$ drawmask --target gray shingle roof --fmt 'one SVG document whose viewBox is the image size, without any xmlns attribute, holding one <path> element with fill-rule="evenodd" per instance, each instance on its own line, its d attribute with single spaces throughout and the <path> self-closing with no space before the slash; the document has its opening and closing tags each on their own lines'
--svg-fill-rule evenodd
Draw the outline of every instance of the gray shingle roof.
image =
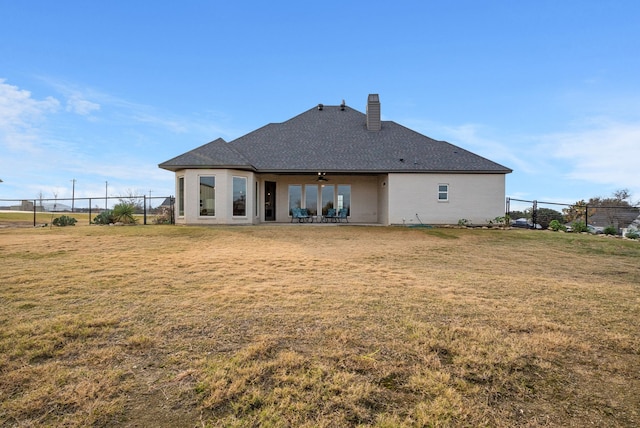
<svg viewBox="0 0 640 428">
<path fill-rule="evenodd" d="M 210 168 L 214 167 L 225 168 L 239 168 L 241 169 L 252 168 L 251 163 L 222 138 L 219 138 L 213 141 L 160 164 L 159 167 L 173 171 L 188 168 Z"/>
<path fill-rule="evenodd" d="M 447 142 L 434 140 L 391 121 L 383 121 L 381 131 L 368 131 L 366 125 L 366 115 L 349 107 L 325 106 L 320 110 L 315 107 L 285 122 L 266 125 L 229 143 L 219 139 L 158 165 L 162 168 L 174 171 L 181 168 L 230 167 L 255 170 L 259 172 L 278 172 L 282 173 L 307 172 L 379 173 L 384 172 L 453 172 L 476 173 L 510 173 L 510 169 Z"/>
</svg>

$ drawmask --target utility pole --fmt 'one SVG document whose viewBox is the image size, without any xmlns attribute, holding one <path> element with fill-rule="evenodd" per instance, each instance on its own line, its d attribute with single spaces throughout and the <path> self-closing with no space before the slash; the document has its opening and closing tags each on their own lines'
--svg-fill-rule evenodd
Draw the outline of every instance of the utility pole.
<svg viewBox="0 0 640 428">
<path fill-rule="evenodd" d="M 75 178 L 71 180 L 72 184 L 72 204 L 71 211 L 73 214 L 74 210 L 75 194 L 75 186 L 76 180 Z"/>
</svg>

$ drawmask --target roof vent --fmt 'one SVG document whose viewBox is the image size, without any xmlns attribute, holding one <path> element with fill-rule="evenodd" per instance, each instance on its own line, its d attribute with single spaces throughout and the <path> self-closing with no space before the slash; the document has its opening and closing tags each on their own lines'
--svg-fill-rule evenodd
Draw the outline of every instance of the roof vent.
<svg viewBox="0 0 640 428">
<path fill-rule="evenodd" d="M 317 107 L 319 111 L 322 111 L 324 106 L 322 105 L 324 104 L 319 103 Z"/>
<path fill-rule="evenodd" d="M 379 131 L 381 128 L 381 110 L 379 98 L 379 94 L 369 94 L 368 99 L 366 113 L 366 119 L 367 129 L 370 131 Z"/>
<path fill-rule="evenodd" d="M 344 99 L 343 99 L 341 104 L 340 107 L 341 111 L 344 111 L 345 109 L 346 104 Z"/>
</svg>

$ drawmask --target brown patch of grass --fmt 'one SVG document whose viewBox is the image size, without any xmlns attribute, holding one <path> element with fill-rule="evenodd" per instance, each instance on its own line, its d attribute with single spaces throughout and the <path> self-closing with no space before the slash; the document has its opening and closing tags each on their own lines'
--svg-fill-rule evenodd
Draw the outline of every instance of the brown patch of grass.
<svg viewBox="0 0 640 428">
<path fill-rule="evenodd" d="M 139 426 L 151 425 L 272 426 L 530 426 L 559 425 L 636 426 L 640 399 L 640 344 L 636 324 L 640 314 L 638 295 L 640 246 L 634 242 L 579 235 L 526 231 L 292 226 L 217 228 L 156 226 L 119 228 L 79 226 L 71 228 L 0 230 L 0 304 L 0 425 Z"/>
</svg>

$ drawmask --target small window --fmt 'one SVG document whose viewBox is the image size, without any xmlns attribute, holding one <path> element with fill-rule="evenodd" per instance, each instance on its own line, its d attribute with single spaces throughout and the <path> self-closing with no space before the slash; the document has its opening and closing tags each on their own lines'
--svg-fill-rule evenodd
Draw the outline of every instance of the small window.
<svg viewBox="0 0 640 428">
<path fill-rule="evenodd" d="M 449 199 L 449 185 L 447 184 L 439 184 L 438 187 L 438 200 L 441 201 L 448 201 Z"/>
<path fill-rule="evenodd" d="M 184 202 L 185 178 L 183 177 L 179 177 L 178 180 L 178 215 L 180 216 L 184 216 Z"/>
<path fill-rule="evenodd" d="M 233 179 L 233 216 L 246 216 L 247 188 L 247 178 L 234 176 Z"/>
<path fill-rule="evenodd" d="M 215 216 L 215 176 L 200 176 L 200 216 Z"/>
</svg>

